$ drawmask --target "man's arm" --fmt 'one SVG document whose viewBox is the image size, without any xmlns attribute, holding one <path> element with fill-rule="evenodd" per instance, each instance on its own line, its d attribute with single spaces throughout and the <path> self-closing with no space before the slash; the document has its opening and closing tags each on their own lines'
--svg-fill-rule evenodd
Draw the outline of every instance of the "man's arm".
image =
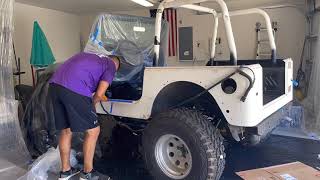
<svg viewBox="0 0 320 180">
<path fill-rule="evenodd" d="M 93 97 L 93 103 L 95 104 L 93 104 L 95 107 L 96 103 L 98 103 L 100 101 L 104 100 L 105 99 L 104 97 L 107 90 L 109 86 L 109 83 L 106 81 L 100 81 L 97 89 L 96 92 Z"/>
</svg>

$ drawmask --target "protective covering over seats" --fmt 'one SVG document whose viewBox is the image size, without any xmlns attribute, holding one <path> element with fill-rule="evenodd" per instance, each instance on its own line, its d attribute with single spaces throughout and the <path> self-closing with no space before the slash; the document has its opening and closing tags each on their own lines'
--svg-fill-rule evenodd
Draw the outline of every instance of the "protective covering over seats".
<svg viewBox="0 0 320 180">
<path fill-rule="evenodd" d="M 114 82 L 128 82 L 132 84 L 142 83 L 143 71 L 143 67 L 149 67 L 153 65 L 154 52 L 155 20 L 154 18 L 142 17 L 123 15 L 100 14 L 97 18 L 92 28 L 89 39 L 85 48 L 85 52 L 94 53 L 100 55 L 115 55 L 121 57 L 121 67 L 117 73 Z M 168 46 L 168 25 L 164 20 L 162 24 L 161 40 L 159 66 L 166 66 L 166 61 Z"/>
</svg>

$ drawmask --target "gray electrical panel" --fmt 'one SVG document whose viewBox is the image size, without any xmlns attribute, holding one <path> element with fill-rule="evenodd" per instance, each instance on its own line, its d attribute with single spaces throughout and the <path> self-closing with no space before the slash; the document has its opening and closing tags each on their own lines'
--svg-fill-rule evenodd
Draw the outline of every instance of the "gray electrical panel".
<svg viewBox="0 0 320 180">
<path fill-rule="evenodd" d="M 193 59 L 193 28 L 191 27 L 180 27 L 179 30 L 179 60 L 182 61 L 192 61 Z"/>
</svg>

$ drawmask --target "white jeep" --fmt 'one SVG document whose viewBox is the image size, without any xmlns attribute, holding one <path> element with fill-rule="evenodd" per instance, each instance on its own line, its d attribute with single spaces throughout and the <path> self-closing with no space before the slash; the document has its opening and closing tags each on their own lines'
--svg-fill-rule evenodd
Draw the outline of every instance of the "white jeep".
<svg viewBox="0 0 320 180">
<path fill-rule="evenodd" d="M 159 5 L 156 16 L 154 47 L 154 67 L 145 67 L 143 75 L 143 85 L 140 89 L 141 95 L 140 99 L 122 98 L 111 98 L 106 102 L 101 102 L 96 108 L 98 113 L 111 115 L 118 121 L 124 118 L 130 121 L 142 120 L 148 123 L 147 127 L 143 130 L 142 142 L 145 161 L 152 175 L 157 179 L 219 180 L 225 164 L 225 157 L 223 137 L 227 138 L 231 137 L 238 142 L 257 143 L 277 126 L 280 119 L 276 112 L 291 101 L 293 89 L 292 84 L 293 64 L 291 59 L 276 59 L 276 48 L 269 16 L 261 9 L 252 9 L 229 12 L 224 0 L 214 0 L 220 5 L 222 14 L 218 14 L 212 9 L 195 5 L 193 3 L 203 2 L 205 0 L 164 0 Z M 159 66 L 160 40 L 162 15 L 165 8 L 186 8 L 213 14 L 214 20 L 214 28 L 212 42 L 211 58 L 206 66 L 180 67 L 169 67 Z M 229 16 L 243 15 L 242 14 L 260 13 L 265 18 L 271 50 L 271 58 L 264 60 L 237 60 L 237 52 Z M 217 35 L 218 20 L 219 16 L 223 19 L 230 51 L 230 61 L 215 61 L 215 42 Z"/>
</svg>

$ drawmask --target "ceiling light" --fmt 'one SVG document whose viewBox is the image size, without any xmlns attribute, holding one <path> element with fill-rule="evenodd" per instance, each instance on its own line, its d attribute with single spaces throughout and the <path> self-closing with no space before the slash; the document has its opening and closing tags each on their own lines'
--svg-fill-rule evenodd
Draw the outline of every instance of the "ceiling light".
<svg viewBox="0 0 320 180">
<path fill-rule="evenodd" d="M 153 4 L 146 0 L 130 0 L 132 1 L 143 6 L 148 7 L 152 7 L 153 5 Z"/>
</svg>

